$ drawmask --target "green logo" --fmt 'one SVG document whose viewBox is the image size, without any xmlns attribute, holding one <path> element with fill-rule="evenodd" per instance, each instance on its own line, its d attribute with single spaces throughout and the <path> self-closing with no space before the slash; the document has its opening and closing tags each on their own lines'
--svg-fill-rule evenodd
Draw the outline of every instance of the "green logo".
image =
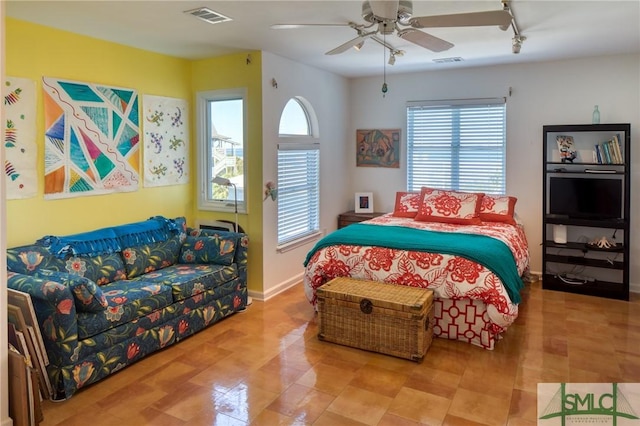
<svg viewBox="0 0 640 426">
<path fill-rule="evenodd" d="M 579 419 L 573 418 L 572 423 L 578 423 L 581 418 L 584 423 L 593 423 L 593 418 L 597 416 L 605 416 L 611 418 L 612 425 L 616 426 L 618 418 L 622 418 L 634 420 L 640 419 L 625 396 L 620 390 L 617 383 L 611 383 L 611 392 L 589 392 L 585 391 L 579 392 L 568 392 L 565 383 L 561 383 L 559 387 L 544 410 L 540 414 L 539 420 L 545 420 L 555 418 L 560 418 L 562 426 L 565 426 L 567 417 L 574 416 L 583 416 Z"/>
</svg>

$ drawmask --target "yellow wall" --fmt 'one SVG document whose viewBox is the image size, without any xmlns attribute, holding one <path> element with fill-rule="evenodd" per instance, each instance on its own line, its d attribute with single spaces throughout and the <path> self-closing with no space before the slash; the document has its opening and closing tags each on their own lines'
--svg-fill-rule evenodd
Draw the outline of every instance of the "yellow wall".
<svg viewBox="0 0 640 426">
<path fill-rule="evenodd" d="M 247 155 L 248 185 L 245 194 L 249 215 L 241 214 L 238 221 L 250 237 L 249 290 L 262 291 L 262 123 L 261 53 L 254 52 L 196 61 L 175 58 L 17 20 L 6 19 L 6 75 L 36 80 L 37 103 L 38 195 L 27 200 L 7 200 L 7 247 L 31 243 L 45 235 L 62 235 L 146 219 L 151 216 L 162 215 L 169 217 L 186 216 L 189 226 L 195 225 L 196 220 L 217 219 L 233 220 L 233 214 L 197 211 L 197 175 L 195 118 L 196 114 L 195 94 L 199 91 L 247 87 L 248 95 L 248 139 L 249 147 Z M 139 191 L 53 200 L 44 200 L 43 178 L 44 174 L 44 124 L 41 80 L 43 76 L 54 77 L 136 89 L 141 99 L 146 94 L 186 99 L 190 101 L 191 133 L 191 183 L 184 185 L 144 188 L 141 180 Z M 145 132 L 142 119 L 140 133 Z"/>
<path fill-rule="evenodd" d="M 242 88 L 247 88 L 248 107 L 247 118 L 248 132 L 246 136 L 248 144 L 245 160 L 248 173 L 248 187 L 245 191 L 248 214 L 239 214 L 239 222 L 250 238 L 249 251 L 248 284 L 249 290 L 262 291 L 262 181 L 262 110 L 261 53 L 257 51 L 249 53 L 237 54 L 197 61 L 192 62 L 192 88 L 194 101 L 197 92 L 223 89 Z M 193 208 L 197 219 L 219 219 L 234 220 L 234 214 L 228 213 L 197 211 L 197 189 L 194 184 L 193 201 Z"/>
<path fill-rule="evenodd" d="M 44 174 L 44 130 L 42 88 L 42 77 L 46 76 L 136 89 L 140 98 L 145 94 L 191 99 L 190 72 L 192 64 L 188 61 L 132 48 L 13 19 L 6 19 L 6 75 L 31 79 L 36 82 L 37 104 L 37 120 L 36 143 L 38 147 L 38 193 L 34 198 L 7 201 L 7 247 L 33 242 L 46 234 L 61 235 L 80 232 L 106 226 L 143 220 L 155 215 L 163 215 L 169 217 L 186 216 L 190 225 L 193 215 L 192 184 L 147 188 L 143 188 L 141 175 L 139 191 L 53 200 L 44 200 L 43 178 Z M 192 165 L 192 182 L 196 176 Z M 144 124 L 141 120 L 141 135 Z"/>
</svg>

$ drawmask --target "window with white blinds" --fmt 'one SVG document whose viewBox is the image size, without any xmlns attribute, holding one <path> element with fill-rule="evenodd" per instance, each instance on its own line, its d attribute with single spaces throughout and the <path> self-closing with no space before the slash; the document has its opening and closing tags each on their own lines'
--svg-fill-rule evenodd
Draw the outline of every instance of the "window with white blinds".
<svg viewBox="0 0 640 426">
<path fill-rule="evenodd" d="M 282 143 L 278 147 L 278 245 L 282 245 L 319 232 L 319 145 L 315 143 L 304 144 L 290 143 Z"/>
<path fill-rule="evenodd" d="M 505 99 L 483 99 L 481 100 L 470 100 L 431 102 L 410 102 L 407 107 L 407 149 L 408 157 L 407 188 L 411 191 L 418 191 L 424 186 L 470 192 L 482 192 L 494 194 L 505 194 L 506 133 L 505 116 Z"/>
</svg>

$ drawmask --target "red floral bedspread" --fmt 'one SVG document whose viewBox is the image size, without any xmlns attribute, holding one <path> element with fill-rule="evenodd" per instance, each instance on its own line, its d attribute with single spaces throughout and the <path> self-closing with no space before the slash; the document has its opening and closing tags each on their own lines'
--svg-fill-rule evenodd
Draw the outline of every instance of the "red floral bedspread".
<svg viewBox="0 0 640 426">
<path fill-rule="evenodd" d="M 503 331 L 518 317 L 518 306 L 511 301 L 499 278 L 484 266 L 464 258 L 448 254 L 417 252 L 369 246 L 337 245 L 320 249 L 311 258 L 306 268 L 304 278 L 305 294 L 314 307 L 316 303 L 316 288 L 336 277 L 343 276 L 432 289 L 435 295 L 436 325 L 434 329 L 434 335 L 468 342 L 490 349 Z M 402 226 L 444 232 L 461 232 L 485 235 L 498 239 L 506 244 L 513 254 L 518 272 L 521 276 L 529 266 L 529 257 L 527 241 L 522 227 L 496 222 L 484 222 L 480 225 L 460 225 L 430 222 L 421 222 L 388 214 L 368 221 L 380 225 Z"/>
</svg>

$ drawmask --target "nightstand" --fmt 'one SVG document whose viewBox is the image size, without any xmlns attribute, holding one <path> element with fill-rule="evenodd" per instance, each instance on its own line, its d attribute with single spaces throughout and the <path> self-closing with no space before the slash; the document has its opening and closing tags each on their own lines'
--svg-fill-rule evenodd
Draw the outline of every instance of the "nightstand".
<svg viewBox="0 0 640 426">
<path fill-rule="evenodd" d="M 338 229 L 342 228 L 353 223 L 357 223 L 377 217 L 386 214 L 381 212 L 367 213 L 355 213 L 355 211 L 349 211 L 344 213 L 343 213 L 338 216 Z"/>
</svg>

